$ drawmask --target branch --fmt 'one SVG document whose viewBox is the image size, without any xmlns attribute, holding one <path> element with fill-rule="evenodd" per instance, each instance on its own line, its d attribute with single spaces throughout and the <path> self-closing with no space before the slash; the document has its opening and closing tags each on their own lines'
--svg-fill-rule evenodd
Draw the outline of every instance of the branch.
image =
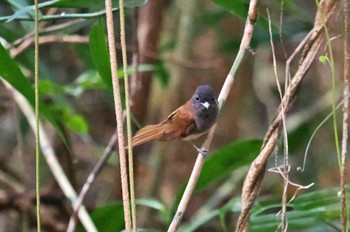
<svg viewBox="0 0 350 232">
<path fill-rule="evenodd" d="M 117 65 L 115 42 L 114 27 L 112 5 L 112 0 L 105 0 L 106 14 L 107 27 L 108 41 L 109 52 L 111 64 L 111 68 L 113 87 L 114 102 L 115 106 L 116 117 L 118 137 L 119 156 L 121 177 L 122 192 L 124 211 L 125 228 L 127 232 L 131 231 L 130 206 L 129 189 L 127 169 L 127 164 L 125 151 L 124 146 L 123 124 L 122 111 L 122 106 L 120 96 L 120 89 L 118 80 Z"/>
<path fill-rule="evenodd" d="M 341 202 L 341 221 L 342 231 L 348 231 L 348 220 L 349 214 L 347 208 L 346 183 L 347 170 L 346 165 L 347 158 L 348 152 L 348 145 L 347 147 L 348 139 L 349 117 L 349 98 L 348 96 L 349 92 L 350 70 L 350 62 L 349 39 L 349 0 L 344 0 L 343 2 L 344 6 L 343 10 L 344 18 L 344 31 L 343 35 L 344 55 L 344 64 L 343 79 L 344 83 L 343 90 L 343 101 L 344 99 L 343 108 L 343 125 L 342 142 L 341 161 L 340 178 L 341 196 L 340 194 Z"/>
<path fill-rule="evenodd" d="M 51 171 L 66 197 L 68 198 L 73 206 L 77 203 L 77 195 L 73 187 L 69 181 L 58 161 L 56 155 L 45 130 L 44 129 L 41 122 L 40 124 L 40 147 L 42 152 Z M 5 81 L 2 79 L 5 86 L 12 94 L 16 102 L 28 121 L 33 131 L 35 131 L 35 114 L 32 108 L 29 103 L 21 94 Z M 86 207 L 82 207 L 78 213 L 79 218 L 83 225 L 86 230 L 90 232 L 95 232 L 97 230 L 85 208 Z"/>
<path fill-rule="evenodd" d="M 324 39 L 323 36 L 324 33 L 322 29 L 323 25 L 323 22 L 328 22 L 329 18 L 336 12 L 338 6 L 336 1 L 325 0 L 321 2 L 321 6 L 316 16 L 314 27 L 308 34 L 301 43 L 303 45 L 297 47 L 295 51 L 299 51 L 303 46 L 303 49 L 298 68 L 287 88 L 285 94 L 277 111 L 277 113 L 266 134 L 261 152 L 251 165 L 243 185 L 242 192 L 242 208 L 240 216 L 237 223 L 236 230 L 237 232 L 246 231 L 248 230 L 248 221 L 251 209 L 260 190 L 266 167 L 266 162 L 276 146 L 277 140 L 279 138 L 283 117 L 288 111 L 291 106 L 291 102 L 296 96 L 296 92 L 315 58 L 318 51 Z M 297 52 L 294 52 L 288 60 L 286 68 L 286 79 L 289 74 L 289 65 L 291 61 L 295 56 Z M 321 19 L 320 14 L 322 13 L 323 19 Z"/>
<path fill-rule="evenodd" d="M 222 88 L 218 98 L 219 104 L 221 110 L 226 100 L 232 86 L 234 82 L 234 78 L 240 64 L 247 49 L 249 49 L 250 43 L 254 29 L 254 25 L 257 18 L 257 12 L 258 0 L 251 0 L 250 3 L 248 15 L 240 47 L 237 56 L 225 81 Z M 192 195 L 205 160 L 204 155 L 198 154 L 194 167 L 184 193 L 179 204 L 177 211 L 169 227 L 168 232 L 172 232 L 176 231 L 181 222 L 183 216 L 185 212 Z M 216 128 L 215 124 L 210 130 L 206 139 L 201 149 L 208 151 Z"/>
</svg>

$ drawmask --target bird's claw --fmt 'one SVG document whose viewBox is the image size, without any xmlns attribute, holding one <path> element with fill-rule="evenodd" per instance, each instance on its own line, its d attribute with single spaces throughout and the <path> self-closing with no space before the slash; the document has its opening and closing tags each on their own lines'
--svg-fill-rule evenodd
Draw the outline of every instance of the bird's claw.
<svg viewBox="0 0 350 232">
<path fill-rule="evenodd" d="M 192 144 L 195 149 L 202 155 L 203 155 L 204 159 L 205 158 L 209 155 L 207 153 L 208 151 L 198 148 L 196 145 Z"/>
</svg>

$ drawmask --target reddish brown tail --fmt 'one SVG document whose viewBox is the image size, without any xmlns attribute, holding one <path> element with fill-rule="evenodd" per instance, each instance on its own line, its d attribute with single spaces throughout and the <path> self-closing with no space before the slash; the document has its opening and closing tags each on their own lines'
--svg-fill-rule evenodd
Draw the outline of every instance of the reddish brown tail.
<svg viewBox="0 0 350 232">
<path fill-rule="evenodd" d="M 160 138 L 163 134 L 164 130 L 162 126 L 163 125 L 156 124 L 158 125 L 149 125 L 139 130 L 132 139 L 132 143 L 133 147 L 134 147 L 152 140 Z"/>
</svg>

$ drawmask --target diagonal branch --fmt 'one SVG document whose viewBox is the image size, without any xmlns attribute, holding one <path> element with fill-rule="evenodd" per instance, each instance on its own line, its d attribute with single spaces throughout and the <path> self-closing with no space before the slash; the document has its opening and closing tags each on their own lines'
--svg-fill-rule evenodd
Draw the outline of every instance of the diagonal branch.
<svg viewBox="0 0 350 232">
<path fill-rule="evenodd" d="M 257 12 L 258 0 L 251 0 L 250 3 L 248 15 L 240 47 L 237 56 L 225 81 L 222 88 L 218 98 L 220 110 L 222 108 L 226 100 L 232 86 L 234 82 L 234 78 L 236 73 L 245 53 L 249 48 L 254 29 L 254 25 L 257 19 Z M 196 161 L 189 180 L 184 193 L 178 206 L 177 211 L 168 229 L 168 232 L 172 232 L 176 231 L 181 222 L 184 213 L 190 200 L 205 160 L 204 155 L 198 154 Z M 216 128 L 215 124 L 210 130 L 208 135 L 201 149 L 208 151 Z"/>
<path fill-rule="evenodd" d="M 322 27 L 323 27 L 323 22 L 328 22 L 330 18 L 338 9 L 339 2 L 335 1 L 326 0 L 321 2 L 321 6 L 316 16 L 314 27 L 308 34 L 301 43 L 304 45 L 298 68 L 287 88 L 286 92 L 277 111 L 277 113 L 265 136 L 261 152 L 251 165 L 246 177 L 242 190 L 242 208 L 240 216 L 237 223 L 236 231 L 248 231 L 248 220 L 250 215 L 250 211 L 259 193 L 264 175 L 267 161 L 274 149 L 280 135 L 283 116 L 287 113 L 291 106 L 292 101 L 296 98 L 296 92 L 301 84 L 302 81 L 314 60 L 324 39 Z M 323 21 L 322 21 L 320 17 L 321 13 L 323 17 Z M 290 64 L 291 60 L 288 59 L 287 64 Z M 291 57 L 294 57 L 296 53 L 293 53 Z M 285 69 L 289 69 L 288 65 Z M 300 46 L 296 48 L 299 50 Z"/>
</svg>

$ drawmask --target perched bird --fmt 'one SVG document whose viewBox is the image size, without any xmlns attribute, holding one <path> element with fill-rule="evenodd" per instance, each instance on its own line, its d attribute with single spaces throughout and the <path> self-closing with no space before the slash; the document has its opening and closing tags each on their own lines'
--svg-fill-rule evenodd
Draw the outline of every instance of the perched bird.
<svg viewBox="0 0 350 232">
<path fill-rule="evenodd" d="M 165 120 L 158 124 L 146 126 L 138 131 L 132 139 L 132 146 L 134 147 L 152 140 L 157 139 L 160 141 L 169 141 L 179 139 L 190 141 L 195 148 L 199 152 L 205 157 L 207 152 L 195 146 L 191 141 L 206 133 L 215 123 L 217 119 L 219 107 L 218 102 L 214 94 L 214 90 L 208 85 L 201 85 L 203 86 L 198 86 L 192 98 L 183 105 L 170 114 Z"/>
</svg>

